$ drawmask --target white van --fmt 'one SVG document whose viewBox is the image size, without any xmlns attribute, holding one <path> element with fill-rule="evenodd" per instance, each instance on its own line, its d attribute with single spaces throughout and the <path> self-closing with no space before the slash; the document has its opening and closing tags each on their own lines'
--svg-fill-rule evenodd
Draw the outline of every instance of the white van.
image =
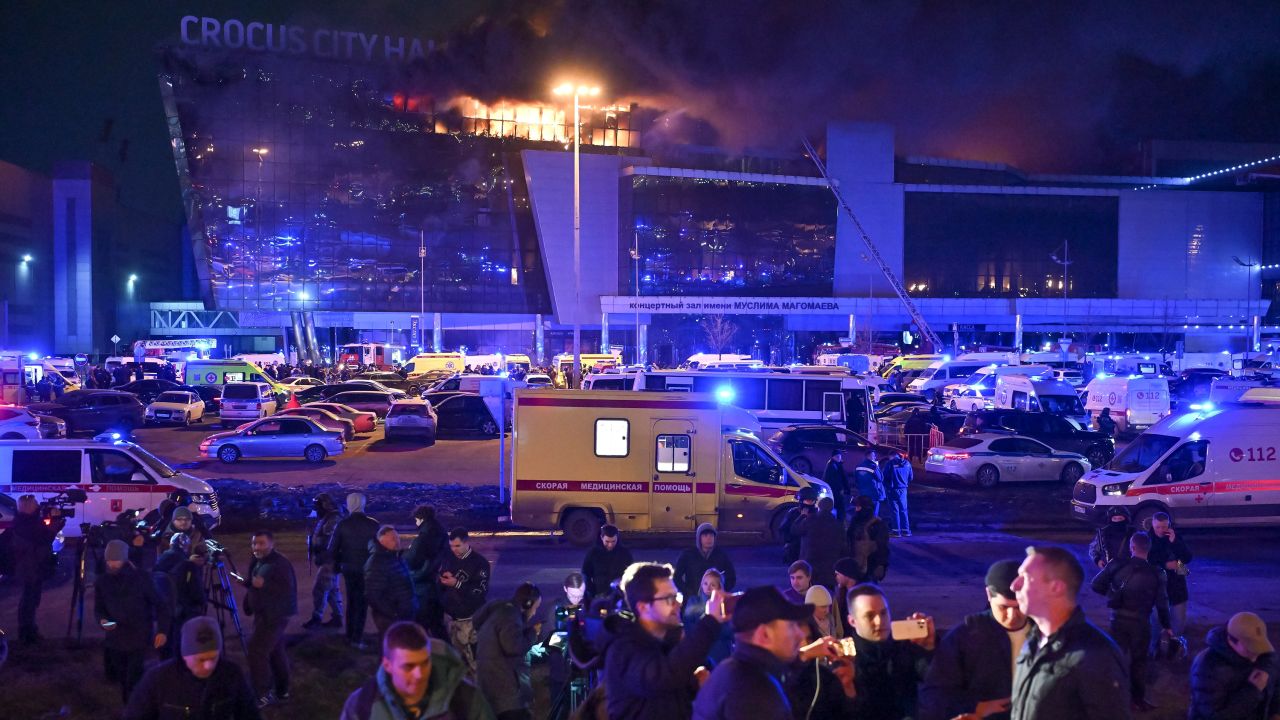
<svg viewBox="0 0 1280 720">
<path fill-rule="evenodd" d="M 908 385 L 907 391 L 931 397 L 936 394 L 941 394 L 945 386 L 967 379 L 980 370 L 991 365 L 1002 366 L 1011 364 L 1006 354 L 976 353 L 962 356 L 955 360 L 944 359 L 933 363 Z M 1001 356 L 997 358 L 987 357 L 992 355 Z"/>
<path fill-rule="evenodd" d="M 968 411 L 1000 406 L 994 404 L 994 396 L 998 379 L 1007 375 L 1047 375 L 1053 371 L 1046 365 L 988 365 L 961 381 L 949 384 L 942 389 L 943 401 L 953 409 Z"/>
<path fill-rule="evenodd" d="M 1280 384 L 1267 377 L 1259 375 L 1245 377 L 1233 377 L 1227 376 L 1214 378 L 1210 385 L 1209 402 L 1216 404 L 1237 401 L 1247 392 L 1255 388 L 1273 388 L 1280 387 Z"/>
<path fill-rule="evenodd" d="M 279 404 L 271 384 L 263 382 L 229 382 L 223 386 L 220 407 L 220 423 L 224 428 L 233 421 L 242 422 L 264 418 L 275 414 Z"/>
<path fill-rule="evenodd" d="M 211 528 L 221 519 L 216 492 L 204 481 L 174 470 L 161 460 L 134 443 L 122 441 L 58 440 L 0 440 L 0 491 L 16 500 L 20 495 L 33 494 L 40 502 L 51 499 L 68 489 L 79 489 L 85 492 L 88 501 L 74 504 L 63 534 L 67 537 L 80 537 L 82 523 L 96 524 L 113 520 L 124 510 L 140 509 L 144 514 L 153 509 L 173 491 L 184 490 L 190 494 Z"/>
<path fill-rule="evenodd" d="M 1092 380 L 1086 388 L 1085 410 L 1095 416 L 1105 407 L 1110 408 L 1110 415 L 1117 425 L 1117 431 L 1121 433 L 1135 433 L 1144 430 L 1170 414 L 1171 408 L 1168 384 L 1166 378 L 1133 376 L 1125 377 L 1103 375 Z"/>
<path fill-rule="evenodd" d="M 1255 390 L 1243 397 L 1262 401 L 1254 403 L 1243 402 L 1166 417 L 1134 440 L 1103 469 L 1094 469 L 1079 480 L 1073 490 L 1072 513 L 1075 518 L 1103 525 L 1113 506 L 1123 506 L 1138 523 L 1158 512 L 1168 512 L 1180 526 L 1228 526 L 1280 524 L 1280 491 L 1275 480 L 1280 474 L 1280 399 L 1272 388 L 1269 396 Z"/>
<path fill-rule="evenodd" d="M 631 372 L 627 373 L 590 373 L 583 379 L 582 390 L 630 390 L 634 389 L 635 378 L 639 376 L 639 372 Z"/>
<path fill-rule="evenodd" d="M 1011 374 L 998 377 L 994 395 L 994 407 L 1044 412 L 1069 418 L 1076 421 L 1083 426 L 1088 424 L 1087 414 L 1074 387 L 1068 383 L 1053 378 L 1050 370 L 1049 374 L 1032 376 Z"/>
</svg>

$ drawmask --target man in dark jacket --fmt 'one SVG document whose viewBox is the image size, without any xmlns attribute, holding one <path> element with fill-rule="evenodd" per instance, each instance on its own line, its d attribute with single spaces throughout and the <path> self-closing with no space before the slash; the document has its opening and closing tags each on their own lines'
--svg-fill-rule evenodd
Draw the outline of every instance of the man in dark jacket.
<svg viewBox="0 0 1280 720">
<path fill-rule="evenodd" d="M 1169 634 L 1169 614 L 1164 568 L 1155 567 L 1147 562 L 1152 540 L 1145 532 L 1136 532 L 1130 539 L 1130 558 L 1112 560 L 1092 581 L 1091 588 L 1097 593 L 1107 597 L 1107 605 L 1111 609 L 1110 636 L 1128 657 L 1131 698 L 1135 711 L 1148 711 L 1157 707 L 1146 699 L 1146 680 L 1150 641 L 1149 616 L 1155 609 L 1163 632 Z"/>
<path fill-rule="evenodd" d="M 315 499 L 313 505 L 316 517 L 308 538 L 308 549 L 311 561 L 316 567 L 316 575 L 312 589 L 313 607 L 312 617 L 302 626 L 308 629 L 323 626 L 340 628 L 343 624 L 343 605 L 341 589 L 329 550 L 329 545 L 343 516 L 342 510 L 328 493 L 321 493 Z M 323 623 L 323 616 L 326 605 L 330 608 L 330 620 Z"/>
<path fill-rule="evenodd" d="M 250 688 L 240 668 L 222 657 L 222 641 L 220 628 L 212 618 L 201 617 L 189 620 L 182 626 L 180 634 L 180 657 L 166 661 L 148 670 L 130 697 L 123 716 L 124 720 L 165 720 L 172 717 L 188 718 L 192 720 L 260 720 L 260 715 Z"/>
<path fill-rule="evenodd" d="M 107 543 L 104 553 L 106 572 L 98 577 L 94 582 L 95 617 L 105 632 L 104 649 L 104 663 L 108 679 L 120 683 L 124 702 L 143 675 L 144 664 L 149 651 L 164 646 L 169 622 L 168 610 L 160 600 L 148 575 L 128 561 L 129 546 L 117 538 Z"/>
<path fill-rule="evenodd" d="M 1128 509 L 1122 506 L 1113 506 L 1108 513 L 1108 523 L 1097 530 L 1088 548 L 1089 557 L 1099 569 L 1105 568 L 1111 561 L 1128 557 L 1129 539 L 1134 530 L 1130 527 L 1130 515 Z"/>
<path fill-rule="evenodd" d="M 923 637 L 908 640 L 893 638 L 891 616 L 886 596 L 876 584 L 862 583 L 849 591 L 849 627 L 853 628 L 856 649 L 854 682 L 856 687 L 855 716 L 861 720 L 900 720 L 916 716 L 918 686 L 925 675 L 936 641 L 933 619 L 917 612 L 907 619 L 921 621 L 928 631 Z"/>
<path fill-rule="evenodd" d="M 383 525 L 379 529 L 365 568 L 365 589 L 379 639 L 393 622 L 413 620 L 417 612 L 417 603 L 408 566 L 400 557 L 400 536 L 392 525 Z"/>
<path fill-rule="evenodd" d="M 792 709 L 784 687 L 785 676 L 797 661 L 804 634 L 801 625 L 812 615 L 813 605 L 796 605 L 786 600 L 775 587 L 767 586 L 749 589 L 742 594 L 732 614 L 732 624 L 735 635 L 735 646 L 732 656 L 717 666 L 697 695 L 693 708 L 695 720 L 736 720 L 743 717 L 758 720 L 792 720 Z"/>
<path fill-rule="evenodd" d="M 15 564 L 14 573 L 22 589 L 18 607 L 19 639 L 23 644 L 35 644 L 41 639 L 36 622 L 36 614 L 42 597 L 43 585 L 49 573 L 49 564 L 52 554 L 52 545 L 58 533 L 65 525 L 66 519 L 57 514 L 49 525 L 44 524 L 39 512 L 39 505 L 33 495 L 24 495 L 19 498 L 16 515 L 10 530 L 12 544 L 10 550 Z"/>
<path fill-rule="evenodd" d="M 350 695 L 344 705 L 340 720 L 380 720 L 386 718 L 415 718 L 423 720 L 493 720 L 495 716 L 486 699 L 466 677 L 465 666 L 456 652 L 445 642 L 432 640 L 420 626 L 409 622 L 398 622 L 389 627 L 383 640 L 381 665 L 375 676 Z"/>
<path fill-rule="evenodd" d="M 1072 553 L 1055 546 L 1028 547 L 1028 556 L 1021 565 L 1013 587 L 1021 609 L 1032 621 L 1032 627 L 1016 664 L 1011 707 L 1011 720 L 1126 720 L 1130 717 L 1129 688 L 1126 664 L 1119 648 L 1106 634 L 1088 621 L 1078 603 L 1078 594 L 1084 580 L 1083 569 Z"/>
<path fill-rule="evenodd" d="M 800 557 L 812 567 L 812 583 L 826 586 L 829 590 L 835 588 L 834 563 L 844 555 L 844 530 L 840 521 L 832 514 L 833 502 L 832 498 L 824 497 L 817 502 L 816 512 L 811 512 L 800 520 L 795 531 L 802 539 Z"/>
<path fill-rule="evenodd" d="M 1274 657 L 1274 648 L 1268 637 L 1265 622 L 1252 612 L 1241 612 L 1233 616 L 1225 627 L 1215 627 L 1207 634 L 1206 647 L 1195 659 L 1192 665 L 1190 678 L 1191 694 L 1189 720 L 1271 720 L 1280 714 L 1280 693 L 1277 686 L 1277 669 Z"/>
<path fill-rule="evenodd" d="M 859 496 L 869 497 L 872 502 L 872 515 L 879 516 L 880 503 L 885 500 L 886 496 L 882 473 L 877 461 L 877 452 L 873 449 L 869 449 L 864 460 L 856 467 L 854 472 L 856 488 Z"/>
<path fill-rule="evenodd" d="M 201 543 L 191 548 L 190 554 L 169 571 L 174 592 L 173 603 L 173 621 L 171 625 L 175 636 L 170 644 L 176 644 L 182 628 L 189 620 L 204 615 L 207 603 L 205 583 L 205 570 L 209 556 L 207 544 Z"/>
<path fill-rule="evenodd" d="M 476 659 L 478 668 L 477 685 L 491 705 L 499 720 L 532 720 L 530 709 L 533 698 L 527 654 L 537 640 L 540 623 L 535 622 L 542 601 L 541 593 L 535 585 L 526 582 L 519 586 L 511 599 L 491 602 L 475 614 L 474 623 L 477 633 Z"/>
<path fill-rule="evenodd" d="M 621 545 L 620 532 L 616 526 L 607 524 L 600 529 L 600 542 L 589 549 L 583 561 L 582 572 L 585 579 L 587 598 L 592 599 L 599 595 L 609 591 L 611 584 L 621 579 L 623 573 L 633 562 L 632 553 Z"/>
<path fill-rule="evenodd" d="M 1189 595 L 1188 580 L 1188 566 L 1192 559 L 1192 554 L 1183 535 L 1174 528 L 1168 513 L 1158 512 L 1152 516 L 1150 531 L 1152 546 L 1147 560 L 1153 565 L 1165 569 L 1169 606 L 1170 631 L 1178 643 L 1185 646 L 1183 636 L 1185 632 Z M 1157 632 L 1153 622 L 1153 636 Z"/>
<path fill-rule="evenodd" d="M 687 598 L 695 597 L 699 592 L 702 578 L 706 571 L 713 568 L 720 571 L 724 579 L 724 591 L 732 591 L 736 582 L 736 571 L 726 552 L 717 545 L 717 532 L 709 522 L 699 525 L 695 533 L 695 547 L 683 550 L 677 559 L 673 579 L 681 593 Z"/>
<path fill-rule="evenodd" d="M 908 490 L 913 478 L 913 467 L 900 450 L 895 449 L 892 453 L 886 469 L 885 483 L 890 515 L 893 521 L 893 536 L 911 537 L 911 533 L 908 511 Z"/>
<path fill-rule="evenodd" d="M 801 518 L 807 513 L 816 510 L 816 504 L 819 497 L 818 490 L 813 486 L 807 486 L 800 489 L 796 495 L 797 505 L 790 508 L 784 516 L 779 526 L 779 532 L 784 544 L 784 550 L 783 561 L 788 565 L 798 560 L 800 556 L 801 537 L 795 533 L 796 526 Z"/>
<path fill-rule="evenodd" d="M 443 611 L 440 602 L 440 590 L 436 576 L 439 563 L 448 549 L 448 539 L 447 534 L 437 519 L 434 507 L 420 504 L 414 511 L 414 520 L 419 530 L 404 558 L 411 574 L 418 603 L 418 611 L 416 621 L 434 637 L 445 638 Z"/>
<path fill-rule="evenodd" d="M 858 565 L 859 574 L 857 578 L 858 582 L 882 582 L 887 572 L 889 561 L 889 531 L 886 523 L 875 514 L 876 503 L 871 497 L 860 496 L 855 499 L 846 539 L 851 556 Z"/>
<path fill-rule="evenodd" d="M 446 553 L 439 566 L 438 583 L 442 589 L 441 602 L 446 616 L 449 641 L 461 655 L 470 675 L 474 676 L 476 668 L 474 652 L 476 640 L 473 616 L 486 602 L 491 571 L 489 563 L 481 554 L 472 549 L 467 530 L 455 527 L 449 534 L 450 553 Z"/>
<path fill-rule="evenodd" d="M 624 573 L 622 584 L 627 606 L 634 615 L 634 622 L 624 623 L 607 647 L 604 667 L 608 717 L 612 720 L 689 720 L 698 686 L 695 670 L 704 665 L 708 654 L 721 633 L 721 625 L 726 619 L 723 592 L 713 591 L 708 601 L 706 614 L 681 638 L 681 618 L 679 597 L 670 566 L 637 562 Z"/>
<path fill-rule="evenodd" d="M 967 616 L 960 625 L 950 630 L 939 643 L 920 691 L 919 720 L 942 720 L 984 718 L 1007 720 L 1015 661 L 1023 646 L 1030 628 L 1029 620 L 1022 614 L 1011 586 L 1017 575 L 1019 561 L 1005 560 L 991 565 L 986 576 L 987 611 Z"/>
<path fill-rule="evenodd" d="M 363 635 L 367 612 L 367 603 L 364 588 L 364 566 L 370 553 L 370 542 L 375 539 L 379 524 L 376 520 L 365 514 L 365 496 L 360 493 L 352 493 L 347 496 L 346 504 L 350 514 L 338 522 L 328 547 L 329 558 L 345 580 L 347 605 L 346 634 L 348 642 L 358 648 L 363 648 Z"/>
<path fill-rule="evenodd" d="M 290 680 L 290 666 L 284 640 L 289 618 L 297 614 L 296 579 L 291 563 L 274 549 L 274 537 L 270 531 L 258 531 L 250 538 L 253 556 L 245 583 L 247 588 L 244 604 L 245 614 L 254 617 L 254 626 L 247 643 L 247 659 L 252 685 L 260 707 L 289 698 Z"/>
<path fill-rule="evenodd" d="M 822 480 L 830 488 L 837 516 L 842 522 L 848 505 L 849 491 L 847 475 L 843 463 L 843 454 L 841 449 L 836 447 L 824 471 Z"/>
</svg>

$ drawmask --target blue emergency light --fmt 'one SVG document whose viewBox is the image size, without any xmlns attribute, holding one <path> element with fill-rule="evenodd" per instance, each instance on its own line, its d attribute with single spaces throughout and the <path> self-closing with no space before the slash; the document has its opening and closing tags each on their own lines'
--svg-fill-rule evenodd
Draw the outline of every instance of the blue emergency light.
<svg viewBox="0 0 1280 720">
<path fill-rule="evenodd" d="M 721 386 L 715 390 L 715 396 L 718 402 L 723 403 L 729 403 L 733 401 L 735 397 L 735 390 L 730 386 Z"/>
</svg>

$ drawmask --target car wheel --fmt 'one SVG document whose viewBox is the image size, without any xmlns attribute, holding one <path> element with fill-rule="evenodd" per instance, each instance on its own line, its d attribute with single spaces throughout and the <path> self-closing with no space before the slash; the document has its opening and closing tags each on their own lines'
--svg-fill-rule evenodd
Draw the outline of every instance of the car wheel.
<svg viewBox="0 0 1280 720">
<path fill-rule="evenodd" d="M 304 451 L 303 455 L 306 461 L 313 463 L 317 463 L 321 462 L 326 458 L 327 454 L 326 450 L 321 445 L 309 445 Z"/>
<path fill-rule="evenodd" d="M 1140 508 L 1134 513 L 1133 518 L 1134 528 L 1147 532 L 1151 532 L 1151 522 L 1154 515 L 1160 512 L 1168 513 L 1172 517 L 1172 513 L 1167 509 L 1158 505 L 1147 505 Z"/>
<path fill-rule="evenodd" d="M 218 454 L 219 460 L 227 464 L 231 464 L 237 462 L 241 455 L 240 451 L 235 446 L 227 445 L 219 449 Z"/>
<path fill-rule="evenodd" d="M 183 425 L 185 427 L 192 425 L 192 420 L 190 414 L 184 414 Z"/>
<path fill-rule="evenodd" d="M 1061 474 L 1061 480 L 1065 483 L 1073 485 L 1081 478 L 1084 473 L 1083 468 L 1079 463 L 1071 462 L 1064 467 Z"/>
<path fill-rule="evenodd" d="M 791 467 L 796 471 L 803 474 L 812 474 L 813 471 L 812 464 L 805 456 L 795 456 L 790 462 Z"/>
<path fill-rule="evenodd" d="M 565 537 L 571 544 L 581 547 L 589 546 L 595 541 L 604 522 L 598 511 L 583 509 L 573 509 L 566 514 L 562 524 Z"/>
<path fill-rule="evenodd" d="M 789 503 L 779 508 L 773 515 L 770 520 L 769 526 L 770 540 L 776 542 L 782 542 L 783 538 L 782 528 L 782 524 L 791 508 L 795 507 L 795 503 Z"/>
<path fill-rule="evenodd" d="M 975 476 L 977 484 L 983 488 L 994 488 L 999 482 L 999 470 L 993 465 L 987 464 L 980 467 Z"/>
<path fill-rule="evenodd" d="M 958 410 L 958 406 L 955 400 L 950 401 L 950 409 L 954 410 Z"/>
<path fill-rule="evenodd" d="M 1089 449 L 1085 455 L 1094 469 L 1104 467 L 1110 460 L 1113 455 L 1104 448 L 1099 446 Z"/>
<path fill-rule="evenodd" d="M 408 386 L 407 392 L 412 395 L 418 395 L 420 390 L 419 386 L 415 384 L 412 384 Z"/>
<path fill-rule="evenodd" d="M 487 419 L 481 423 L 479 429 L 481 433 L 487 436 L 497 436 L 498 432 L 498 427 L 496 422 L 491 419 Z"/>
<path fill-rule="evenodd" d="M 434 433 L 429 435 L 424 435 L 424 445 L 428 447 L 434 446 L 436 442 L 436 436 Z"/>
</svg>

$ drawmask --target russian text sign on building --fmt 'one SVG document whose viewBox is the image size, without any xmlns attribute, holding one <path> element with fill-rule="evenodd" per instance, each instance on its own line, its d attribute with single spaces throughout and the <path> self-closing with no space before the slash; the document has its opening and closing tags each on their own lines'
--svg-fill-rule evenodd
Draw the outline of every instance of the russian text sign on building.
<svg viewBox="0 0 1280 720">
<path fill-rule="evenodd" d="M 781 315 L 799 313 L 834 314 L 852 314 L 855 310 L 855 300 L 851 298 L 814 298 L 796 297 L 780 298 L 758 297 L 667 297 L 601 296 L 601 312 L 613 313 L 696 314 L 704 313 L 733 314 Z"/>
</svg>

